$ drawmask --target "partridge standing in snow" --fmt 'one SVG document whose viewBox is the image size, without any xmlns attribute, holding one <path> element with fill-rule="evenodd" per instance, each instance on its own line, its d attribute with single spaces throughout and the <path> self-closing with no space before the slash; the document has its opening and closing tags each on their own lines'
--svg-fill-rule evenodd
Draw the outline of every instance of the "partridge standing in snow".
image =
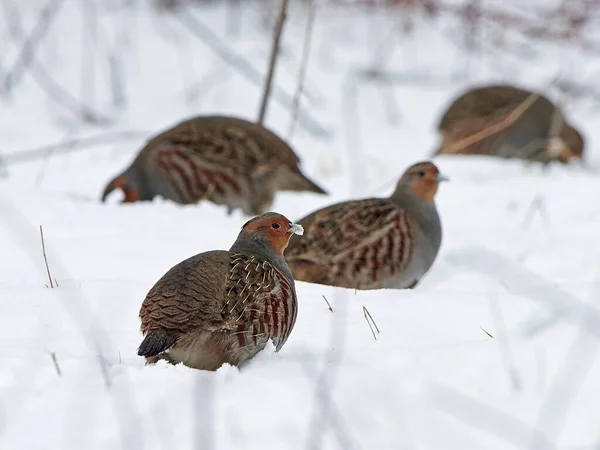
<svg viewBox="0 0 600 450">
<path fill-rule="evenodd" d="M 216 116 L 203 116 L 187 120 L 149 140 L 128 169 L 109 183 L 105 189 L 102 198 L 103 202 L 113 190 L 120 188 L 124 193 L 124 203 L 152 199 L 158 195 L 182 204 L 195 203 L 203 199 L 228 207 L 229 212 L 240 207 L 247 215 L 255 215 L 265 212 L 272 203 L 275 192 L 280 190 L 307 191 L 324 194 L 322 189 L 303 175 L 299 167 L 299 159 L 289 145 L 263 126 L 239 118 Z"/>
<path fill-rule="evenodd" d="M 450 106 L 443 115 L 438 125 L 438 129 L 442 137 L 442 143 L 435 154 L 481 154 L 538 161 L 546 163 L 556 160 L 566 164 L 572 158 L 582 158 L 584 146 L 584 140 L 580 133 L 566 121 L 561 111 L 545 97 L 540 95 L 512 124 L 506 127 L 499 126 L 517 108 L 525 102 L 533 99 L 532 92 L 507 85 L 493 85 L 470 89 L 452 102 Z M 498 127 L 497 131 L 492 132 L 489 136 L 463 146 L 466 141 L 461 141 L 487 128 L 487 132 L 493 131 L 489 127 Z"/>
<path fill-rule="evenodd" d="M 272 340 L 277 352 L 281 349 L 290 335 L 296 319 L 297 307 L 294 279 L 283 256 L 283 252 L 293 234 L 302 234 L 302 226 L 292 223 L 282 215 L 275 213 L 266 213 L 247 221 L 229 251 L 210 251 L 198 254 L 174 266 L 157 282 L 147 295 L 140 309 L 141 331 L 145 336 L 137 352 L 151 364 L 163 358 L 174 364 L 182 362 L 186 366 L 206 370 L 215 370 L 225 363 L 239 366 L 254 356 L 265 347 L 268 340 Z"/>
<path fill-rule="evenodd" d="M 313 213 L 298 222 L 305 228 L 305 237 L 302 241 L 292 238 L 285 254 L 286 259 L 296 280 L 357 289 L 402 288 L 413 288 L 431 267 L 437 255 L 441 242 L 442 230 L 434 199 L 440 181 L 447 180 L 431 162 L 420 162 L 409 167 L 398 182 L 395 192 L 388 198 L 376 198 L 344 202 L 327 207 Z"/>
</svg>

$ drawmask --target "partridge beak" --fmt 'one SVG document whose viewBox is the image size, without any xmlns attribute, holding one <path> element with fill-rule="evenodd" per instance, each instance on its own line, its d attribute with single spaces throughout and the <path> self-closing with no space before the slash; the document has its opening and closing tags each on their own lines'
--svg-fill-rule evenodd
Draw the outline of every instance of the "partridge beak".
<svg viewBox="0 0 600 450">
<path fill-rule="evenodd" d="M 290 233 L 302 236 L 304 232 L 304 228 L 299 224 L 291 224 L 290 229 L 289 227 L 288 233 Z"/>
<path fill-rule="evenodd" d="M 444 175 L 440 173 L 439 172 L 436 176 L 436 180 L 437 182 L 450 181 L 450 179 Z"/>
</svg>

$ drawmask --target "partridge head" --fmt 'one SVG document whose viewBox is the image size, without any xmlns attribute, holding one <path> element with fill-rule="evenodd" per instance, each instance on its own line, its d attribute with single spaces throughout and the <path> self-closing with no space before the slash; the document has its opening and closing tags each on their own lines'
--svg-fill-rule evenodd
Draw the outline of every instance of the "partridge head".
<svg viewBox="0 0 600 450">
<path fill-rule="evenodd" d="M 428 203 L 433 204 L 435 196 L 438 190 L 439 183 L 443 181 L 448 181 L 448 178 L 440 173 L 439 169 L 432 162 L 420 162 L 409 167 L 401 177 L 397 185 L 396 190 L 392 196 L 401 198 L 408 195 L 413 195 L 423 200 Z"/>
<path fill-rule="evenodd" d="M 405 171 L 391 196 L 386 198 L 374 198 L 342 202 L 317 210 L 299 221 L 307 232 L 302 240 L 292 238 L 285 253 L 286 259 L 296 280 L 357 289 L 404 288 L 413 288 L 429 270 L 437 255 L 442 237 L 441 225 L 434 200 L 440 182 L 447 180 L 433 163 L 425 161 L 414 164 Z"/>
<path fill-rule="evenodd" d="M 270 339 L 278 352 L 283 347 L 293 328 L 297 313 L 297 302 L 294 280 L 283 255 L 291 236 L 303 232 L 302 226 L 292 223 L 283 215 L 276 213 L 265 213 L 246 222 L 229 251 L 210 251 L 198 254 L 174 266 L 157 282 L 147 295 L 140 310 L 141 328 L 144 338 L 137 353 L 145 357 L 148 363 L 156 363 L 160 358 L 175 364 L 180 363 L 196 369 L 215 370 L 223 364 L 242 365 L 263 349 Z"/>
<path fill-rule="evenodd" d="M 134 161 L 124 172 L 108 183 L 101 197 L 104 202 L 112 191 L 119 189 L 124 193 L 124 202 L 151 200 L 157 195 L 181 204 L 197 203 L 201 200 L 208 200 L 220 205 L 225 205 L 229 212 L 240 207 L 247 215 L 255 215 L 265 212 L 272 203 L 275 193 L 279 191 L 305 191 L 323 194 L 326 192 L 305 176 L 300 169 L 298 157 L 287 143 L 262 125 L 238 118 L 221 116 L 201 116 L 184 121 L 150 139 L 138 154 Z"/>
</svg>

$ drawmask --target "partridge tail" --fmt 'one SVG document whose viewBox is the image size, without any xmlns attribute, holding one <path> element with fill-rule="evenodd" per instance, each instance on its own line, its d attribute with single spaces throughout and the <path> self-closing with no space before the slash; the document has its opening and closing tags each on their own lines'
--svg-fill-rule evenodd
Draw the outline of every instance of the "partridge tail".
<svg viewBox="0 0 600 450">
<path fill-rule="evenodd" d="M 138 349 L 138 355 L 146 357 L 154 357 L 167 350 L 177 341 L 177 336 L 164 330 L 153 330 L 148 332 L 140 345 Z"/>
<path fill-rule="evenodd" d="M 327 194 L 327 192 L 315 183 L 309 179 L 303 174 L 299 171 L 290 173 L 286 179 L 281 189 L 283 190 L 296 191 L 307 191 L 322 194 Z"/>
<path fill-rule="evenodd" d="M 125 195 L 123 202 L 135 202 L 139 200 L 139 192 L 131 186 L 126 174 L 121 174 L 108 183 L 106 187 L 103 192 L 101 200 L 104 202 L 110 193 L 117 189 L 121 189 Z"/>
</svg>

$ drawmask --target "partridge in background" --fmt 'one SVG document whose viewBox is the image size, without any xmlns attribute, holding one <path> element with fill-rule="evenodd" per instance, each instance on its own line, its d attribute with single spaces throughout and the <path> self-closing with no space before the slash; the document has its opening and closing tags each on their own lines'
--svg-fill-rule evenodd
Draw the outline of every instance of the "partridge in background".
<svg viewBox="0 0 600 450">
<path fill-rule="evenodd" d="M 415 287 L 434 262 L 441 244 L 442 233 L 440 220 L 433 200 L 440 182 L 446 179 L 431 162 L 420 162 L 409 167 L 400 179 L 394 192 L 389 198 L 376 198 L 343 202 L 318 210 L 299 221 L 305 230 L 305 237 L 302 241 L 292 238 L 285 254 L 286 259 L 296 280 L 355 289 L 374 289 L 387 288 L 402 289 Z"/>
<path fill-rule="evenodd" d="M 526 101 L 531 101 L 533 92 L 508 85 L 493 85 L 470 89 L 453 101 L 440 120 L 438 128 L 443 141 L 435 154 L 480 154 L 537 161 L 546 163 L 556 160 L 566 164 L 573 158 L 583 158 L 584 140 L 581 134 L 566 121 L 560 109 L 544 96 L 540 95 L 510 126 L 494 131 L 491 135 L 462 147 L 461 140 L 487 128 L 499 126 L 513 111 Z"/>
<path fill-rule="evenodd" d="M 141 330 L 145 336 L 138 350 L 138 354 L 145 357 L 148 363 L 156 363 L 160 358 L 176 364 L 180 362 L 189 367 L 206 370 L 217 370 L 223 363 L 239 366 L 253 357 L 272 339 L 277 352 L 283 347 L 294 326 L 297 313 L 297 302 L 294 279 L 282 254 L 292 234 L 302 234 L 302 227 L 292 223 L 282 215 L 270 212 L 254 218 L 246 223 L 229 251 L 210 251 L 198 254 L 174 266 L 152 287 L 142 304 L 140 312 Z"/>
<path fill-rule="evenodd" d="M 287 143 L 263 126 L 239 118 L 216 116 L 203 116 L 187 120 L 149 140 L 129 167 L 107 185 L 102 196 L 103 202 L 114 189 L 121 189 L 124 193 L 124 202 L 150 200 L 158 195 L 182 204 L 195 203 L 203 199 L 227 206 L 229 212 L 239 207 L 248 215 L 259 215 L 270 207 L 276 191 L 306 191 L 325 194 L 324 190 L 303 175 L 299 167 L 299 159 Z"/>
</svg>

